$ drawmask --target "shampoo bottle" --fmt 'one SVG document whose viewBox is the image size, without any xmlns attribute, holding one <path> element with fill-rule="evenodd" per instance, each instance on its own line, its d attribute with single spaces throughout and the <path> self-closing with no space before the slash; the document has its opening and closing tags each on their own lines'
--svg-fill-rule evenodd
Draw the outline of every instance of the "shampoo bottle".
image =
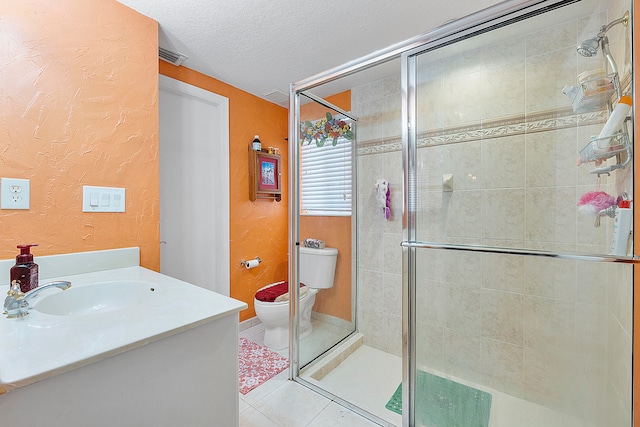
<svg viewBox="0 0 640 427">
<path fill-rule="evenodd" d="M 254 138 L 254 140 L 252 142 L 252 149 L 256 151 L 261 151 L 261 142 L 259 138 L 259 135 L 255 135 Z"/>
<path fill-rule="evenodd" d="M 16 247 L 20 249 L 20 254 L 16 256 L 16 263 L 10 270 L 10 284 L 15 280 L 19 282 L 21 292 L 26 293 L 38 287 L 38 265 L 33 260 L 33 256 L 30 252 L 30 247 L 34 246 L 38 246 L 38 244 L 31 244 L 27 245 L 19 245 Z"/>
<path fill-rule="evenodd" d="M 632 98 L 628 96 L 622 96 L 618 103 L 612 111 L 610 116 L 598 137 L 599 138 L 611 137 L 617 132 L 626 118 L 631 108 L 632 104 Z"/>
<path fill-rule="evenodd" d="M 628 245 L 631 228 L 632 216 L 631 201 L 627 200 L 621 200 L 616 210 L 614 222 L 614 226 L 611 247 L 611 254 L 618 256 L 626 256 L 628 252 Z"/>
</svg>

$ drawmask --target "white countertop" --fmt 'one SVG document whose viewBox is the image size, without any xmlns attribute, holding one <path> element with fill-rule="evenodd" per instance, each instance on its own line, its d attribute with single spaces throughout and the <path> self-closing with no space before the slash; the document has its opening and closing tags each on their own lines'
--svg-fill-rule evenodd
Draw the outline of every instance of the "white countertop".
<svg viewBox="0 0 640 427">
<path fill-rule="evenodd" d="M 41 285 L 54 280 L 68 280 L 73 284 L 71 289 L 96 283 L 115 281 L 141 281 L 153 284 L 154 290 L 149 299 L 134 308 L 96 314 L 62 316 L 45 314 L 32 308 L 27 316 L 17 319 L 0 318 L 0 394 L 86 365 L 235 313 L 248 307 L 245 303 L 138 266 L 134 266 L 51 278 L 41 281 Z M 32 307 L 48 295 L 59 292 L 67 292 L 56 288 L 44 291 L 29 303 Z M 9 286 L 0 286 L 0 293 L 3 301 Z"/>
</svg>

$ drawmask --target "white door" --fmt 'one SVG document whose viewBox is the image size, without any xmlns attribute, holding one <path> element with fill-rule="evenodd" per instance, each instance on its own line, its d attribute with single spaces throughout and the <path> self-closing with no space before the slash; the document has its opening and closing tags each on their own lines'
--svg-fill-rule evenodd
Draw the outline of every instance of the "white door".
<svg viewBox="0 0 640 427">
<path fill-rule="evenodd" d="M 228 99 L 185 83 L 160 75 L 159 79 L 160 161 L 160 267 L 162 273 L 228 296 L 230 279 L 229 216 L 229 136 Z"/>
</svg>

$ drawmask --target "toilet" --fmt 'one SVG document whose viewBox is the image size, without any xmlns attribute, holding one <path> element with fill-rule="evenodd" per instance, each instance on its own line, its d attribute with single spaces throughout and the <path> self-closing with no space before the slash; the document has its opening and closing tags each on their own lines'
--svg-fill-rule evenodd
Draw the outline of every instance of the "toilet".
<svg viewBox="0 0 640 427">
<path fill-rule="evenodd" d="M 299 263 L 299 282 L 305 286 L 300 288 L 299 315 L 299 338 L 303 339 L 312 332 L 311 313 L 318 289 L 325 289 L 333 287 L 336 262 L 338 250 L 334 248 L 313 249 L 315 248 L 299 247 L 300 254 Z M 257 298 L 268 292 L 260 292 L 276 286 L 287 292 L 283 281 L 265 286 L 257 291 L 254 300 L 256 314 L 265 327 L 264 343 L 267 347 L 277 350 L 286 348 L 289 344 L 289 299 L 286 293 L 272 302 L 262 301 Z"/>
</svg>

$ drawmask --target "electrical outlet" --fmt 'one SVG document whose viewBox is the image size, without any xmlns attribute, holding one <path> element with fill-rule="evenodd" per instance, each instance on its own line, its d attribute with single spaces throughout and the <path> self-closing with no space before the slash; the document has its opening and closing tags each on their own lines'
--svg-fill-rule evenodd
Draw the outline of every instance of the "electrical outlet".
<svg viewBox="0 0 640 427">
<path fill-rule="evenodd" d="M 30 181 L 26 179 L 0 178 L 0 209 L 17 209 L 26 210 L 30 209 Z"/>
</svg>

